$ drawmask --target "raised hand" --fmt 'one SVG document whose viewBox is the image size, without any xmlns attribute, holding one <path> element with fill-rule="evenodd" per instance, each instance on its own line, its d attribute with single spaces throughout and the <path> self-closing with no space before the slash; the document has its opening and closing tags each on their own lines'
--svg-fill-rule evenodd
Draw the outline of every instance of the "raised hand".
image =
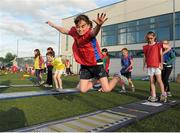
<svg viewBox="0 0 180 133">
<path fill-rule="evenodd" d="M 105 13 L 101 13 L 101 16 L 98 12 L 96 20 L 93 20 L 96 24 L 101 26 L 108 18 L 106 18 L 106 14 Z"/>
<path fill-rule="evenodd" d="M 50 21 L 48 21 L 45 23 L 52 27 L 54 26 L 54 23 Z"/>
</svg>

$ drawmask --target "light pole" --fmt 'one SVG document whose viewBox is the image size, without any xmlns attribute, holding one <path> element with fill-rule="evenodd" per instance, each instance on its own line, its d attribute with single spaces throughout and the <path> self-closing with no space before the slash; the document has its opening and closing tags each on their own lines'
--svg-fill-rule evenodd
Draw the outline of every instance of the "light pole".
<svg viewBox="0 0 180 133">
<path fill-rule="evenodd" d="M 17 40 L 17 56 L 18 58 L 19 50 L 19 40 Z"/>
<path fill-rule="evenodd" d="M 61 53 L 61 43 L 60 45 L 61 41 L 60 38 L 61 40 L 60 36 L 60 32 L 58 32 L 58 57 Z"/>
<path fill-rule="evenodd" d="M 176 22 L 175 9 L 175 0 L 173 0 L 173 47 L 175 51 L 176 39 Z M 175 65 L 177 64 L 174 62 L 173 69 L 174 70 L 173 73 L 173 78 L 174 82 L 175 80 L 176 74 L 175 76 L 176 72 L 175 74 L 176 70 L 174 69 L 176 69 Z"/>
</svg>

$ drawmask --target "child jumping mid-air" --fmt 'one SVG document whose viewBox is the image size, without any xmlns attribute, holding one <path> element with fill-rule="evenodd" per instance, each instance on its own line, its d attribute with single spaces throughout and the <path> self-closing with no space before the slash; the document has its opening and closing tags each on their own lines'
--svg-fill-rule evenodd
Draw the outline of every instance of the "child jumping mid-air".
<svg viewBox="0 0 180 133">
<path fill-rule="evenodd" d="M 103 14 L 98 14 L 96 19 L 94 20 L 93 20 L 96 24 L 95 28 L 92 28 L 92 23 L 88 17 L 88 16 L 84 15 L 80 15 L 76 17 L 74 21 L 75 25 L 69 30 L 66 29 L 60 26 L 55 25 L 55 24 L 50 21 L 47 22 L 47 24 L 64 34 L 72 36 L 74 40 L 73 48 L 73 52 L 75 60 L 81 65 L 80 74 L 80 80 L 79 87 L 80 91 L 84 93 L 91 89 L 93 86 L 94 82 L 92 82 L 88 79 L 94 78 L 99 79 L 100 82 L 102 87 L 102 91 L 104 92 L 108 92 L 112 90 L 115 86 L 121 79 L 121 75 L 119 74 L 115 75 L 111 81 L 109 83 L 106 72 L 104 68 L 100 49 L 99 45 L 96 39 L 97 34 L 99 33 L 100 29 L 103 24 L 107 19 L 106 14 L 102 13 Z M 126 84 L 128 84 L 128 81 L 126 81 Z"/>
</svg>

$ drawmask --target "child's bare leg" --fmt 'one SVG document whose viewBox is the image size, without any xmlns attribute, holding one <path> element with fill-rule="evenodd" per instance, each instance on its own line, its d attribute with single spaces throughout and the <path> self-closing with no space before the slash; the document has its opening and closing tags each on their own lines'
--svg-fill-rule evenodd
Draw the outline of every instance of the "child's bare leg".
<svg viewBox="0 0 180 133">
<path fill-rule="evenodd" d="M 81 79 L 79 83 L 80 85 L 80 91 L 83 93 L 87 92 L 89 90 L 93 87 L 93 83 L 88 80 L 90 79 Z"/>
<path fill-rule="evenodd" d="M 161 78 L 161 77 L 160 73 L 159 75 L 156 75 L 156 78 L 160 88 L 162 94 L 164 94 L 165 90 L 164 92 L 164 85 Z"/>
<path fill-rule="evenodd" d="M 55 72 L 53 76 L 53 78 L 55 83 L 55 87 L 58 88 L 59 88 L 57 78 L 57 72 Z"/>
<path fill-rule="evenodd" d="M 61 73 L 58 73 L 57 75 L 57 79 L 59 88 L 62 88 L 62 82 L 61 77 Z"/>
<path fill-rule="evenodd" d="M 109 92 L 115 87 L 118 82 L 119 82 L 120 78 L 116 77 L 113 77 L 113 78 L 109 83 L 107 77 L 104 77 L 100 79 L 101 84 L 103 92 Z"/>
<path fill-rule="evenodd" d="M 154 76 L 150 76 L 150 86 L 151 92 L 151 96 L 156 97 L 156 91 L 154 81 Z"/>
</svg>

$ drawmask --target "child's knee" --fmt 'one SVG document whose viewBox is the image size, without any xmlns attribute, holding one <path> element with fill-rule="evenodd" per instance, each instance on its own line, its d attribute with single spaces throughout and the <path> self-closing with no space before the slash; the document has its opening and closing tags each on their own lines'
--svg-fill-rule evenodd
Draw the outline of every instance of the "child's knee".
<svg viewBox="0 0 180 133">
<path fill-rule="evenodd" d="M 110 92 L 112 90 L 109 88 L 102 88 L 103 90 L 103 92 Z"/>
<path fill-rule="evenodd" d="M 82 87 L 80 87 L 80 92 L 82 93 L 86 93 L 88 90 L 86 88 Z"/>
</svg>

